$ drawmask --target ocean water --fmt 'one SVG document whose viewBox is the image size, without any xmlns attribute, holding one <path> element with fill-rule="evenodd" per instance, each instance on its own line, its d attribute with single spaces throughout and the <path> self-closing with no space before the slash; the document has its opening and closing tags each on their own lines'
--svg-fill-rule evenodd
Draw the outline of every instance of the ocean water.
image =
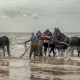
<svg viewBox="0 0 80 80">
<path fill-rule="evenodd" d="M 80 37 L 80 32 L 64 32 L 65 35 L 69 37 Z"/>
<path fill-rule="evenodd" d="M 33 55 L 31 59 L 29 59 L 29 51 L 31 50 L 28 50 L 28 51 L 23 58 L 19 58 L 25 51 L 25 45 L 21 42 L 23 42 L 29 39 L 31 35 L 31 33 L 27 33 L 27 32 L 25 33 L 0 33 L 0 36 L 7 36 L 9 38 L 10 42 L 10 53 L 13 57 L 17 57 L 15 58 L 9 58 L 11 59 L 5 58 L 7 59 L 0 58 L 0 80 L 80 80 L 80 57 L 77 57 L 77 55 L 73 57 L 71 57 L 70 53 L 67 58 L 65 57 L 58 56 L 54 57 L 53 56 L 49 57 L 44 55 L 41 59 L 41 57 L 36 57 L 34 60 Z M 65 35 L 69 37 L 76 36 L 80 37 L 80 33 L 64 33 Z M 27 43 L 26 44 L 28 48 L 30 44 L 30 43 L 31 42 Z M 77 52 L 78 51 L 74 51 L 75 55 Z M 6 53 L 6 57 L 8 56 Z M 47 53 L 48 55 L 48 52 Z"/>
<path fill-rule="evenodd" d="M 7 36 L 9 38 L 10 42 L 10 53 L 16 57 L 18 57 L 25 52 L 25 46 L 23 42 L 27 41 L 31 36 L 31 33 L 26 32 L 24 33 L 20 32 L 22 33 L 16 33 L 18 32 L 14 33 L 16 32 L 12 33 L 7 33 L 3 32 L 5 33 L 0 33 L 0 36 Z M 64 34 L 69 37 L 76 36 L 80 37 L 80 33 L 77 33 L 73 32 L 75 33 L 67 32 L 65 33 Z M 27 47 L 30 45 L 30 41 L 29 43 L 26 43 Z M 29 49 L 28 52 L 27 57 L 29 54 Z"/>
<path fill-rule="evenodd" d="M 25 47 L 23 42 L 24 42 L 30 38 L 31 34 L 29 33 L 0 33 L 0 36 L 7 36 L 9 38 L 10 42 L 10 54 L 16 57 L 20 57 L 19 56 L 19 53 L 20 55 L 23 54 L 25 51 Z M 27 46 L 31 45 L 29 44 L 31 43 L 26 43 Z M 7 55 L 7 54 L 6 53 L 6 55 Z M 17 56 L 17 55 L 18 55 L 18 56 Z"/>
</svg>

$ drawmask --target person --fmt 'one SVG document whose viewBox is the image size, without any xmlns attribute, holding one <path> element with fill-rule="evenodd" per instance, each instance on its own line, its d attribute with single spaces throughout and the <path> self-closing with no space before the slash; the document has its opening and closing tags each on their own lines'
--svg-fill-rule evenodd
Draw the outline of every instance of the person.
<svg viewBox="0 0 80 80">
<path fill-rule="evenodd" d="M 31 32 L 31 36 L 30 39 L 25 42 L 30 42 L 31 40 L 31 47 L 29 57 L 30 59 L 32 54 L 34 51 L 34 59 L 37 53 L 38 42 L 36 41 L 36 37 L 33 32 L 32 34 Z"/>
<path fill-rule="evenodd" d="M 43 56 L 42 51 L 43 43 L 48 43 L 50 41 L 48 39 L 51 37 L 44 35 L 46 34 L 41 34 L 43 35 L 39 38 L 38 45 L 38 52 L 39 56 L 43 57 L 41 56 Z M 46 39 L 47 37 L 47 41 Z"/>
<path fill-rule="evenodd" d="M 41 36 L 42 35 L 40 31 L 39 30 L 36 36 L 37 41 Z"/>
<path fill-rule="evenodd" d="M 38 40 L 37 37 L 38 33 L 36 33 L 36 40 Z"/>
<path fill-rule="evenodd" d="M 35 37 L 34 33 L 31 33 L 31 35 L 30 39 L 25 42 L 29 42 L 33 40 L 36 40 L 36 35 Z"/>
</svg>

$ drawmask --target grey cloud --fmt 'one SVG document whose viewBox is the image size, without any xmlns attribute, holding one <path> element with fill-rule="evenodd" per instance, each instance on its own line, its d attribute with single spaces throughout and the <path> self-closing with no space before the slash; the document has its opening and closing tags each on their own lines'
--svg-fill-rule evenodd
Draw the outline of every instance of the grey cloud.
<svg viewBox="0 0 80 80">
<path fill-rule="evenodd" d="M 19 15 L 21 11 L 20 10 L 12 9 L 4 9 L 4 14 L 10 17 L 10 18 L 14 18 Z"/>
<path fill-rule="evenodd" d="M 41 18 L 36 14 L 34 14 L 30 17 L 32 17 L 32 19 L 36 19 Z"/>
<path fill-rule="evenodd" d="M 43 31 L 47 28 L 51 28 L 49 29 L 53 30 L 53 27 L 57 27 L 59 26 L 64 31 L 73 31 L 71 30 L 75 31 L 75 27 L 77 32 L 78 30 L 80 33 L 80 28 L 78 28 L 80 24 L 80 0 L 1 0 L 0 3 L 1 3 L 0 8 L 0 22 L 1 28 L 0 26 L 0 31 L 4 31 L 5 28 L 5 32 L 7 28 L 10 31 L 12 30 L 17 31 L 32 31 L 39 30 Z M 2 10 L 4 10 L 5 15 L 4 15 Z M 16 8 L 14 9 L 8 9 L 10 8 Z M 17 26 L 20 29 L 16 29 Z M 6 18 L 8 17 L 8 19 L 5 19 Z M 6 26 L 7 26 L 9 27 L 6 28 Z M 8 7 L 7 9 L 5 8 Z M 35 14 L 32 13 L 37 13 Z M 12 19 L 9 18 L 14 18 Z M 3 17 L 4 19 L 2 19 Z M 15 29 L 14 27 L 15 25 Z M 24 30 L 23 28 L 24 26 Z M 22 4 L 19 4 L 20 3 Z"/>
<path fill-rule="evenodd" d="M 9 17 L 5 16 L 0 17 L 3 19 L 7 19 Z"/>
</svg>

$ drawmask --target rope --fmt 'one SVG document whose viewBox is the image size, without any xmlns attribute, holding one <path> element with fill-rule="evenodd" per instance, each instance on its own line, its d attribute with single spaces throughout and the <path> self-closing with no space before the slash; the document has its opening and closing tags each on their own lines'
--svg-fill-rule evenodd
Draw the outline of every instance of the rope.
<svg viewBox="0 0 80 80">
<path fill-rule="evenodd" d="M 21 44 L 25 43 L 23 42 L 19 43 L 10 43 L 10 45 Z"/>
<path fill-rule="evenodd" d="M 25 53 L 22 54 L 19 58 L 23 57 L 28 50 L 30 48 L 31 44 L 28 48 L 27 50 L 26 42 L 24 45 L 25 47 Z M 10 54 L 10 56 L 14 57 L 12 58 L 18 58 L 16 57 L 15 57 Z M 16 44 L 20 44 L 22 43 L 18 43 Z"/>
<path fill-rule="evenodd" d="M 26 43 L 24 44 L 25 46 L 25 52 L 18 58 L 22 58 L 26 53 L 31 46 L 31 44 L 27 49 Z M 23 44 L 24 42 L 20 43 L 14 43 L 17 44 Z M 46 35 L 48 32 L 48 31 L 44 34 Z M 15 57 L 11 55 L 13 58 L 17 58 Z M 38 49 L 37 52 L 39 52 Z M 15 44 L 10 44 L 13 45 Z M 40 47 L 43 45 L 39 46 Z"/>
<path fill-rule="evenodd" d="M 23 57 L 28 50 L 31 46 L 31 44 L 27 49 L 25 46 L 26 50 L 25 51 L 19 58 Z"/>
<path fill-rule="evenodd" d="M 71 46 L 71 45 L 64 42 L 58 42 L 61 43 L 66 44 L 68 46 L 73 47 L 80 48 L 79 46 Z M 58 41 L 60 40 L 56 40 L 52 42 Z M 70 41 L 68 42 L 71 42 L 71 38 Z M 50 44 L 50 43 L 49 42 L 49 44 Z"/>
<path fill-rule="evenodd" d="M 60 42 L 60 40 L 55 40 L 53 41 L 55 44 L 55 41 L 59 41 L 59 43 L 64 43 L 62 44 L 71 45 L 64 42 Z"/>
<path fill-rule="evenodd" d="M 59 42 L 67 45 L 71 45 L 64 42 Z"/>
</svg>

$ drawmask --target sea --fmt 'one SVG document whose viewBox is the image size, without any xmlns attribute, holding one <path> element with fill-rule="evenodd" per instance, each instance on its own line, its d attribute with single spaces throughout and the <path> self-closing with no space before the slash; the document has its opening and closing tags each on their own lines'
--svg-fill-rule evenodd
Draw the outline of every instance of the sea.
<svg viewBox="0 0 80 80">
<path fill-rule="evenodd" d="M 30 32 L 23 32 L 25 33 L 21 32 L 17 32 L 19 33 L 15 32 L 11 33 L 12 32 L 2 32 L 1 34 L 0 32 L 0 36 L 7 36 L 9 38 L 10 42 L 10 53 L 14 55 L 15 52 L 17 56 L 18 53 L 21 54 L 25 52 L 25 45 L 23 42 L 27 41 L 29 38 L 30 40 L 31 34 Z M 80 33 L 72 32 L 64 32 L 65 35 L 69 37 L 76 36 L 80 37 Z M 29 47 L 30 43 L 31 42 L 27 43 L 26 42 L 26 46 Z M 19 56 L 19 55 L 18 54 L 18 56 Z"/>
<path fill-rule="evenodd" d="M 25 49 L 25 44 L 23 42 L 27 41 L 31 36 L 31 32 L 2 32 L 1 31 L 0 36 L 7 36 L 9 38 L 10 42 L 10 50 L 11 58 L 9 59 L 6 51 L 6 56 L 4 59 L 1 55 L 0 58 L 0 80 L 80 80 L 80 57 L 77 57 L 78 53 L 77 50 L 74 50 L 74 56 L 71 55 L 71 51 L 66 57 L 65 54 L 62 58 L 59 54 L 58 56 L 58 52 L 56 49 L 57 55 L 55 58 L 51 52 L 51 57 L 48 57 L 48 53 L 47 51 L 47 56 L 43 55 L 43 57 L 39 57 L 37 56 L 34 60 L 33 54 L 32 57 L 33 58 L 29 59 L 30 48 L 22 58 L 20 58 L 20 56 L 25 53 L 26 47 Z M 80 37 L 80 33 L 78 32 L 64 32 L 65 35 L 69 37 L 77 36 Z M 28 43 L 26 43 L 27 49 L 30 46 L 30 42 Z M 4 54 L 1 52 L 4 52 L 0 49 L 1 54 Z"/>
</svg>

